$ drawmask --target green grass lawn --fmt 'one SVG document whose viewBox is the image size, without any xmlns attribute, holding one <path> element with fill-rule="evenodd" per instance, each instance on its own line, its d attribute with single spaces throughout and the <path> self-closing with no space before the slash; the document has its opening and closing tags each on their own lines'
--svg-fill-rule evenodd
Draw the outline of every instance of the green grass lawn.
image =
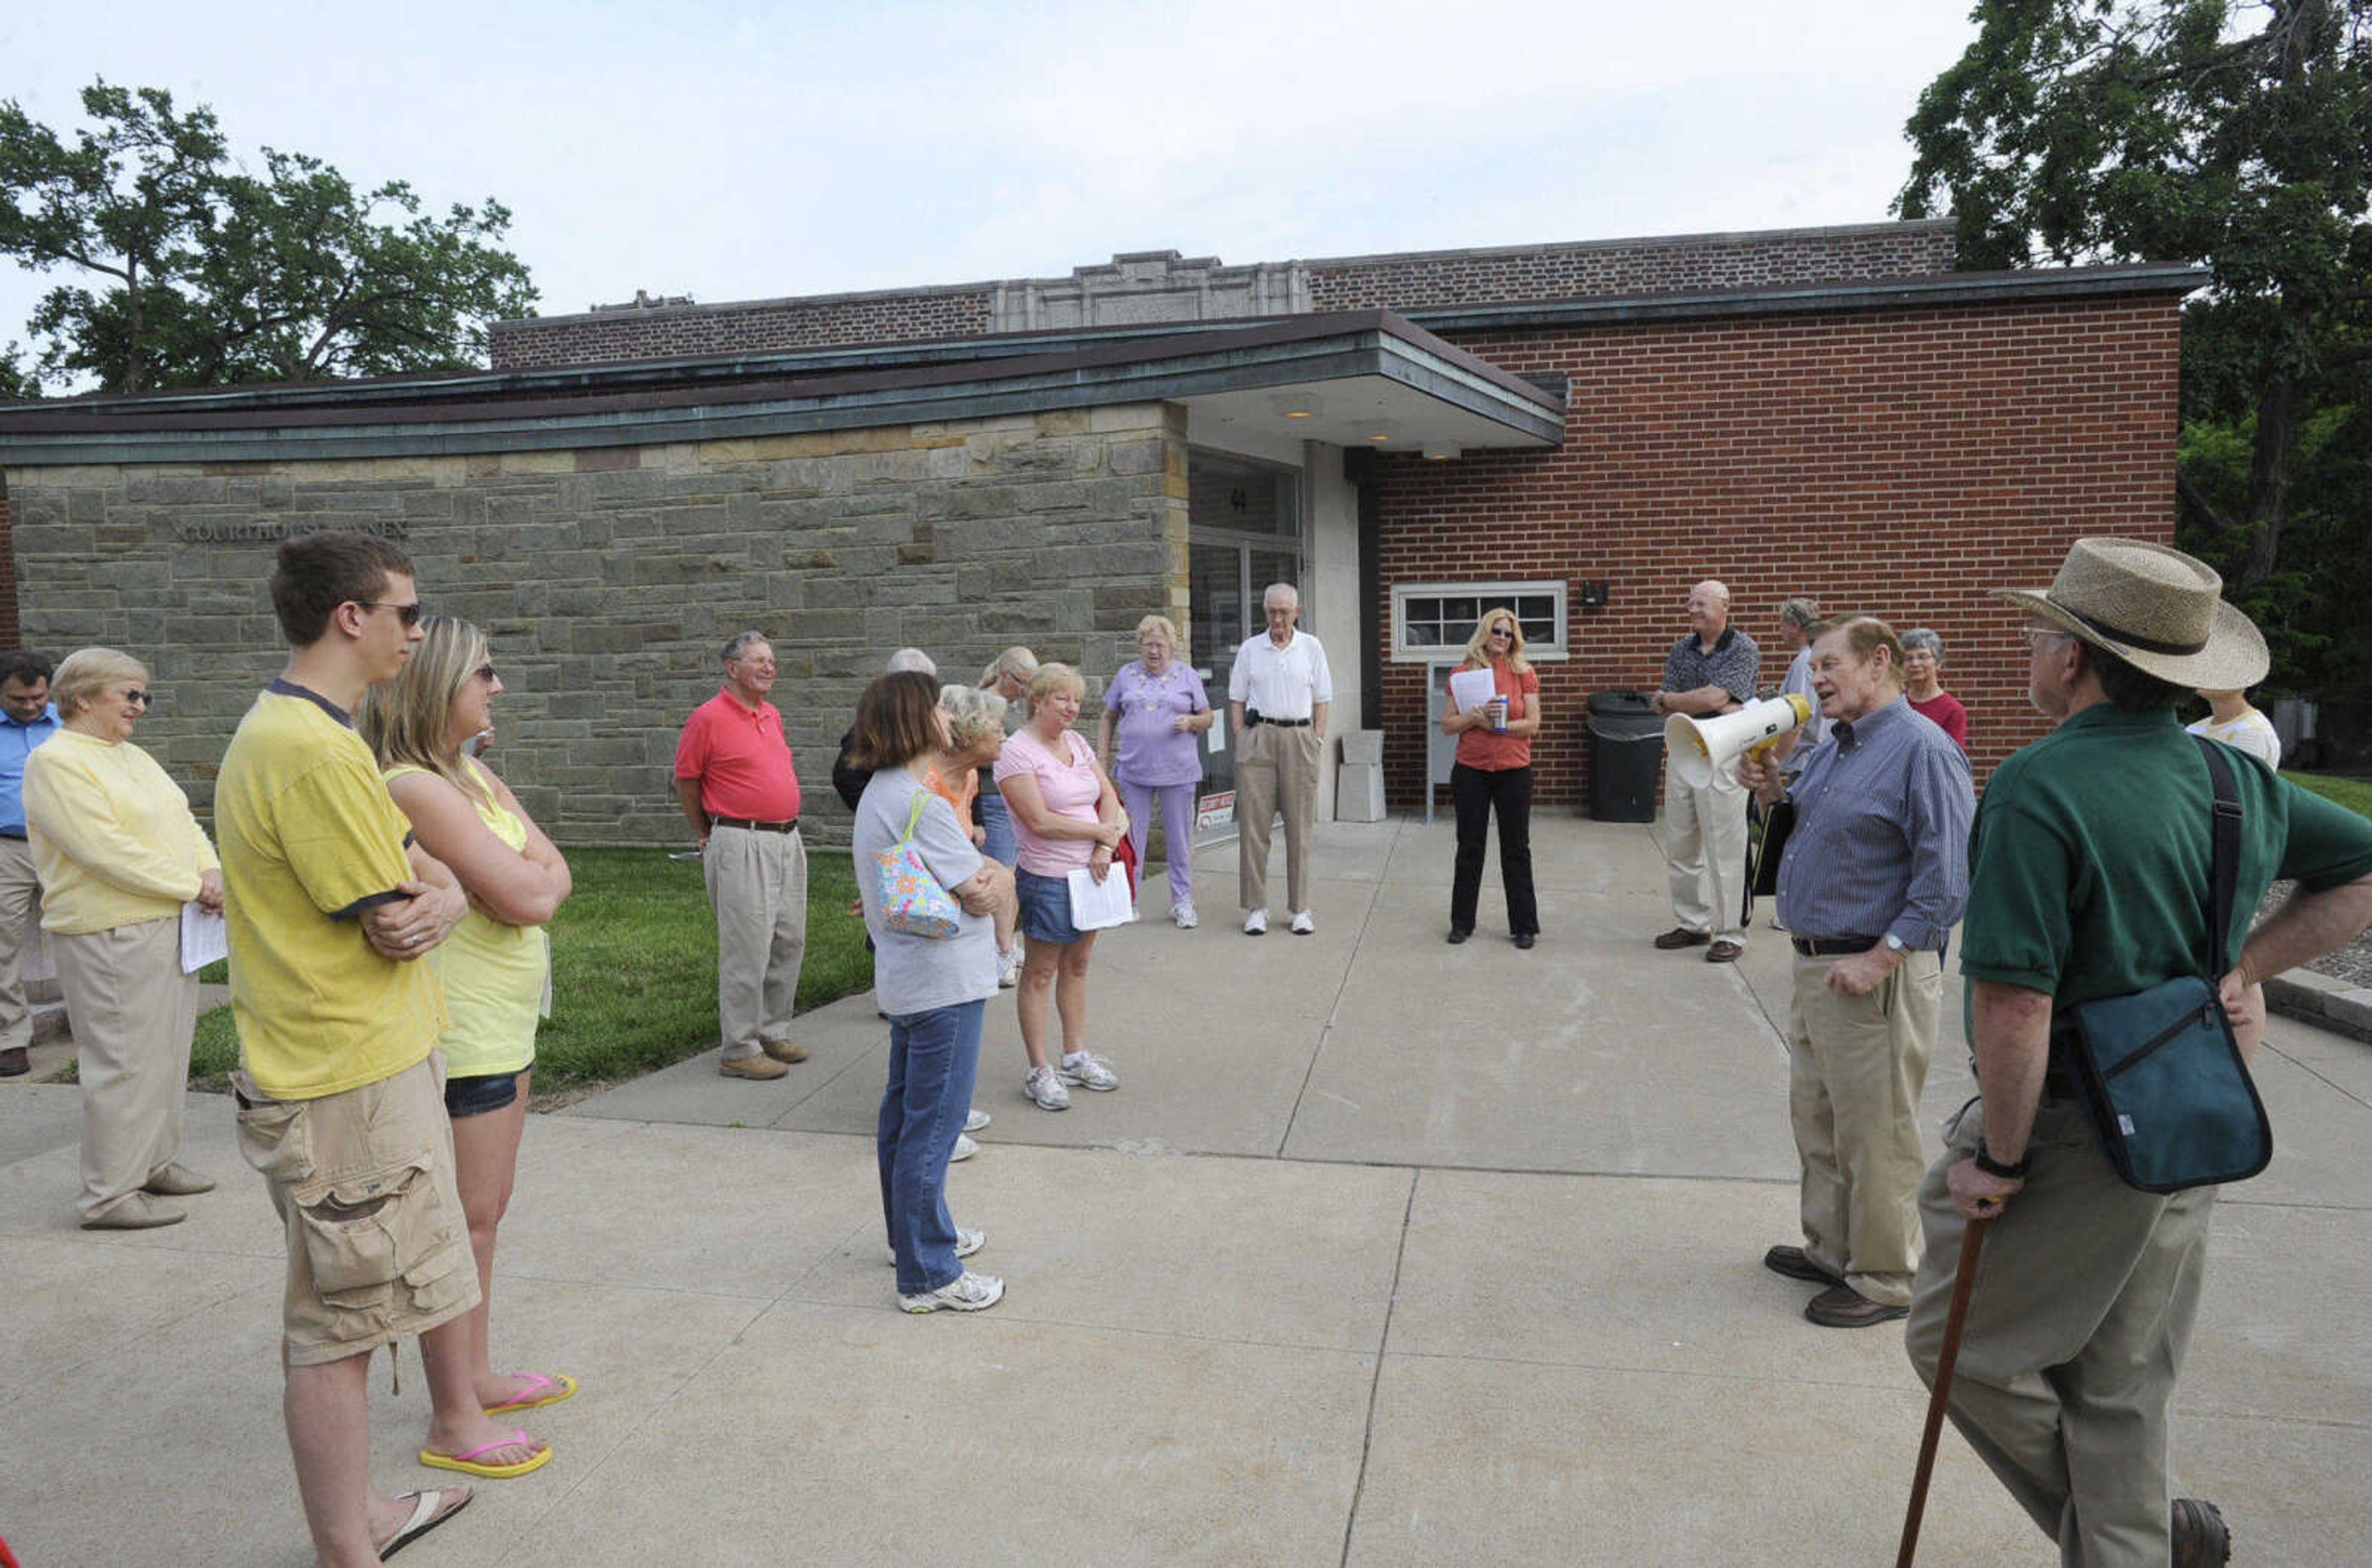
<svg viewBox="0 0 2372 1568">
<path fill-rule="evenodd" d="M 716 1045 L 715 928 L 697 862 L 670 862 L 662 849 L 587 849 L 568 851 L 576 891 L 552 922 L 553 1010 L 539 1034 L 534 1084 L 538 1095 L 640 1075 Z M 822 848 L 808 857 L 808 943 L 796 1006 L 801 1012 L 871 987 L 872 969 L 861 922 L 848 912 L 855 895 L 851 861 L 844 851 Z M 238 1048 L 228 1006 L 205 1013 L 198 1021 L 192 1063 L 192 1081 L 216 1087 L 237 1063 Z"/>
<path fill-rule="evenodd" d="M 2361 815 L 2372 818 L 2372 782 L 2362 779 L 2285 771 L 2281 776 L 2301 787 L 2335 802 Z"/>
</svg>

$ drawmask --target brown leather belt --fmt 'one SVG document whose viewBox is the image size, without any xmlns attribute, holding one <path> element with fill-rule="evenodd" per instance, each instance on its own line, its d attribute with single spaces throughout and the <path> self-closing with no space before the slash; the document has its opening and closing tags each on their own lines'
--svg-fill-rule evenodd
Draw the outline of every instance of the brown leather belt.
<svg viewBox="0 0 2372 1568">
<path fill-rule="evenodd" d="M 751 830 L 786 834 L 795 831 L 798 826 L 798 819 L 795 818 L 785 821 L 763 821 L 712 816 L 710 819 L 712 827 L 736 828 Z"/>
</svg>

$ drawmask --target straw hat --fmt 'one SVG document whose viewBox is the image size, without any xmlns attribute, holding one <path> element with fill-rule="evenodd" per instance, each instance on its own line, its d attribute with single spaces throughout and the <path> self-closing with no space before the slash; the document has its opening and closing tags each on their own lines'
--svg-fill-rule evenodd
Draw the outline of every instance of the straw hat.
<svg viewBox="0 0 2372 1568">
<path fill-rule="evenodd" d="M 2145 673 L 2184 687 L 2212 690 L 2243 690 L 2260 681 L 2269 670 L 2270 656 L 2262 633 L 2243 612 L 2221 599 L 2222 578 L 2211 567 L 2171 548 L 2127 538 L 2088 537 L 2076 540 L 2048 589 L 1996 589 L 1993 592 L 2089 645 L 2114 654 Z"/>
</svg>

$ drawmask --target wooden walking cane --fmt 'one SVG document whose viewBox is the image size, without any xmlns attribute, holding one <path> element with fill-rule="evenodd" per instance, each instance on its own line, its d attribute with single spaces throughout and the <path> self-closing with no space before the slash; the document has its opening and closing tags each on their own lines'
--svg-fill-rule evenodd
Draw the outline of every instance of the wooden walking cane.
<svg viewBox="0 0 2372 1568">
<path fill-rule="evenodd" d="M 1930 1479 L 1973 1286 L 1977 1265 L 1989 1219 L 1975 1219 L 1967 1222 L 1937 1363 L 1925 1423 L 1895 1568 L 1912 1568 Z"/>
</svg>

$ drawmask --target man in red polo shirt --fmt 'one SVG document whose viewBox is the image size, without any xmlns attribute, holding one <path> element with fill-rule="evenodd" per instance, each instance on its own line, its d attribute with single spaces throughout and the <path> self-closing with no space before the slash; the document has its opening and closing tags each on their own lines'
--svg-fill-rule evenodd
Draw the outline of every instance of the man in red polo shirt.
<svg viewBox="0 0 2372 1568">
<path fill-rule="evenodd" d="M 736 635 L 723 651 L 725 683 L 716 696 L 694 711 L 680 739 L 673 772 L 678 797 L 702 844 L 705 883 L 718 928 L 718 987 L 723 1075 L 751 1079 L 777 1079 L 808 1053 L 787 1038 L 805 945 L 806 858 L 797 830 L 801 794 L 780 713 L 767 700 L 777 668 L 770 644 L 754 630 Z"/>
</svg>

